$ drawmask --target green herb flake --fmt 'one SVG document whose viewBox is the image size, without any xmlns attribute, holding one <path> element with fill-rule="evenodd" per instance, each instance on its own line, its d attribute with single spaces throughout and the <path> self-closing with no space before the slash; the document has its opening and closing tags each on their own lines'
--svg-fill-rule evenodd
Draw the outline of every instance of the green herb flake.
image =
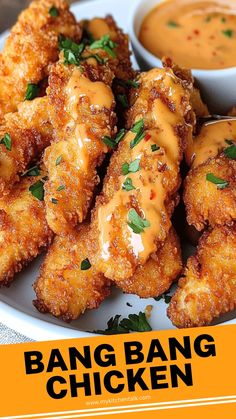
<svg viewBox="0 0 236 419">
<path fill-rule="evenodd" d="M 231 144 L 230 146 L 225 149 L 224 148 L 224 152 L 225 156 L 231 159 L 236 159 L 236 146 L 235 144 Z"/>
<path fill-rule="evenodd" d="M 56 17 L 60 14 L 59 13 L 58 9 L 54 6 L 53 6 L 49 9 L 49 13 L 52 17 Z"/>
<path fill-rule="evenodd" d="M 74 42 L 70 39 L 60 35 L 59 38 L 59 47 L 60 51 L 63 51 L 64 57 L 64 65 L 73 64 L 77 66 L 80 66 L 81 62 L 81 55 L 84 51 L 85 45 L 84 43 L 78 44 Z"/>
<path fill-rule="evenodd" d="M 230 29 L 226 29 L 228 30 L 222 30 L 223 35 L 224 35 L 229 38 L 232 38 L 234 33 L 234 31 Z"/>
<path fill-rule="evenodd" d="M 32 167 L 26 171 L 21 175 L 22 177 L 25 176 L 31 176 L 35 177 L 40 175 L 40 170 L 38 166 L 34 166 Z"/>
<path fill-rule="evenodd" d="M 51 198 L 51 202 L 56 205 L 57 203 L 58 205 L 58 200 L 54 198 Z"/>
<path fill-rule="evenodd" d="M 126 85 L 134 88 L 139 88 L 140 85 L 137 81 L 133 80 L 127 80 L 126 83 Z"/>
<path fill-rule="evenodd" d="M 168 21 L 167 24 L 167 26 L 172 28 L 176 28 L 180 26 L 177 22 L 173 21 Z"/>
<path fill-rule="evenodd" d="M 123 138 L 125 134 L 125 129 L 121 129 L 117 134 L 115 138 L 110 138 L 112 137 L 106 136 L 102 137 L 102 141 L 109 147 L 113 149 L 116 148 L 119 143 Z"/>
<path fill-rule="evenodd" d="M 121 104 L 124 109 L 127 109 L 129 105 L 128 104 L 127 96 L 124 94 L 120 95 L 117 95 L 117 99 Z"/>
<path fill-rule="evenodd" d="M 159 150 L 161 148 L 155 144 L 152 144 L 151 147 L 151 151 L 154 152 Z"/>
<path fill-rule="evenodd" d="M 91 264 L 88 258 L 87 258 L 85 259 L 81 262 L 81 264 L 80 269 L 83 270 L 87 270 L 91 268 Z"/>
<path fill-rule="evenodd" d="M 60 164 L 62 160 L 62 156 L 58 156 L 60 157 L 57 157 L 55 164 L 56 166 Z"/>
<path fill-rule="evenodd" d="M 224 17 L 222 17 L 221 20 L 222 23 L 225 23 L 226 22 L 226 18 Z"/>
<path fill-rule="evenodd" d="M 169 292 L 166 292 L 162 294 L 157 297 L 154 298 L 155 301 L 160 301 L 162 298 L 166 304 L 169 304 L 172 298 L 172 296 L 167 293 Z"/>
<path fill-rule="evenodd" d="M 39 92 L 39 88 L 37 84 L 32 83 L 28 83 L 25 95 L 25 100 L 31 101 L 32 100 L 36 98 L 37 97 Z"/>
<path fill-rule="evenodd" d="M 109 55 L 113 58 L 117 57 L 116 56 L 116 52 L 115 54 L 114 50 L 117 46 L 117 44 L 111 40 L 110 36 L 108 35 L 109 34 L 105 35 L 98 40 L 94 41 L 90 46 L 90 48 L 91 50 L 96 49 L 103 49 Z"/>
<path fill-rule="evenodd" d="M 98 54 L 91 54 L 87 56 L 80 59 L 83 60 L 83 61 L 85 60 L 89 60 L 87 59 L 93 58 L 100 64 L 105 64 L 105 59 L 101 58 Z"/>
<path fill-rule="evenodd" d="M 130 147 L 131 149 L 135 147 L 145 136 L 144 127 L 144 120 L 142 119 L 135 123 L 131 129 L 131 132 L 135 133 L 136 135 L 134 139 L 130 142 Z"/>
<path fill-rule="evenodd" d="M 217 185 L 218 190 L 219 189 L 224 189 L 229 185 L 228 181 L 225 180 L 217 177 L 212 173 L 208 173 L 206 176 L 206 180 L 216 185 Z"/>
<path fill-rule="evenodd" d="M 129 211 L 128 216 L 129 224 L 128 222 L 129 227 L 133 230 L 134 233 L 139 234 L 143 232 L 144 230 L 144 228 L 150 227 L 150 222 L 147 220 L 140 217 L 134 208 L 131 208 Z"/>
<path fill-rule="evenodd" d="M 41 201 L 45 200 L 44 199 L 44 179 L 40 180 L 39 179 L 36 183 L 32 184 L 29 188 L 29 190 L 34 197 Z"/>
<path fill-rule="evenodd" d="M 66 189 L 65 185 L 60 185 L 57 189 L 57 191 L 61 191 Z"/>
<path fill-rule="evenodd" d="M 124 182 L 122 186 L 122 190 L 123 189 L 127 191 L 130 191 L 136 189 L 133 185 L 132 180 L 132 179 L 128 177 Z"/>
<path fill-rule="evenodd" d="M 12 147 L 12 142 L 11 137 L 9 133 L 5 133 L 4 137 L 0 140 L 0 144 L 4 144 L 7 150 L 10 151 L 11 151 Z"/>
<path fill-rule="evenodd" d="M 106 335 L 121 334 L 133 332 L 145 332 L 153 330 L 147 320 L 145 313 L 141 312 L 138 313 L 140 314 L 131 314 L 127 317 L 129 318 L 124 318 L 120 320 L 121 316 L 117 315 L 109 319 L 107 323 L 107 328 L 104 330 L 97 330 L 92 333 L 97 333 Z"/>
<path fill-rule="evenodd" d="M 126 175 L 130 173 L 135 173 L 140 170 L 140 159 L 134 159 L 130 164 L 128 163 L 127 162 L 122 165 L 122 174 L 125 175 Z"/>
</svg>

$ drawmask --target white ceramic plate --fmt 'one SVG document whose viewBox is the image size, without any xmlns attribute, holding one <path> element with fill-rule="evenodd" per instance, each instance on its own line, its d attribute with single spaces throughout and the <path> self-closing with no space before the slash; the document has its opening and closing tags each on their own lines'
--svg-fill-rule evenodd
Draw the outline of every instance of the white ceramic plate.
<svg viewBox="0 0 236 419">
<path fill-rule="evenodd" d="M 56 319 L 49 315 L 42 315 L 32 306 L 32 301 L 35 297 L 32 287 L 32 285 L 37 277 L 42 257 L 40 257 L 16 277 L 10 288 L 0 290 L 0 321 L 8 326 L 34 340 L 48 340 L 77 337 L 91 337 L 95 335 L 87 332 L 98 329 L 104 329 L 110 317 L 120 313 L 123 316 L 145 310 L 147 305 L 153 305 L 150 321 L 153 330 L 173 329 L 174 328 L 166 315 L 166 310 L 167 306 L 163 300 L 157 302 L 153 299 L 140 299 L 139 297 L 131 295 L 126 295 L 115 289 L 110 297 L 96 310 L 89 310 L 78 320 L 68 324 Z M 85 18 L 91 18 L 95 16 L 104 16 L 108 14 L 112 14 L 118 23 L 126 32 L 127 28 L 128 14 L 129 8 L 134 0 L 100 0 L 74 5 L 72 9 L 78 20 Z M 220 322 L 235 323 L 235 312 L 226 318 L 221 318 Z M 7 34 L 3 34 L 0 38 L 0 49 L 1 49 Z M 127 302 L 133 306 L 128 306 Z"/>
</svg>

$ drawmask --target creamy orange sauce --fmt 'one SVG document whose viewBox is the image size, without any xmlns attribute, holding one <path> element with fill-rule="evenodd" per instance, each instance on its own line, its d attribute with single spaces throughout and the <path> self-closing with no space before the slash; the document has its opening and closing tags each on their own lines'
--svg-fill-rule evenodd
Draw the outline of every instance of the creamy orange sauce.
<svg viewBox="0 0 236 419">
<path fill-rule="evenodd" d="M 77 109 L 82 98 L 86 98 L 89 102 L 90 106 L 92 106 L 97 109 L 105 107 L 105 108 L 110 109 L 114 100 L 114 98 L 110 87 L 106 85 L 102 82 L 93 82 L 83 75 L 79 69 L 75 68 L 66 88 L 66 92 L 68 99 L 67 103 L 68 109 L 68 113 L 75 119 L 77 119 L 78 112 Z"/>
<path fill-rule="evenodd" d="M 206 69 L 221 69 L 236 66 L 236 5 L 235 1 L 229 0 L 167 0 L 162 2 L 147 15 L 144 20 L 140 29 L 139 38 L 144 47 L 156 56 L 160 58 L 167 56 L 173 59 L 175 63 L 185 68 Z"/>
<path fill-rule="evenodd" d="M 154 121 L 155 128 L 145 131 L 145 136 L 134 148 L 130 149 L 129 159 L 128 163 L 138 159 L 140 160 L 140 170 L 134 173 L 129 173 L 126 175 L 121 174 L 119 178 L 119 188 L 114 194 L 111 200 L 105 205 L 99 207 L 98 212 L 98 222 L 100 234 L 99 238 L 101 253 L 101 257 L 106 263 L 112 256 L 110 250 L 115 239 L 113 225 L 117 214 L 119 214 L 121 234 L 127 247 L 140 262 L 143 265 L 149 257 L 156 249 L 156 239 L 160 231 L 163 220 L 168 224 L 168 216 L 165 206 L 165 201 L 168 195 L 168 186 L 164 183 L 172 170 L 172 176 L 178 178 L 178 174 L 180 153 L 180 139 L 175 129 L 178 124 L 184 124 L 184 118 L 177 105 L 174 113 L 168 107 L 159 97 L 153 101 L 152 108 L 148 117 Z M 174 103 L 179 104 L 184 93 L 182 86 L 176 82 L 176 78 L 171 71 L 169 73 L 163 70 L 153 70 L 145 75 L 146 79 L 154 77 L 162 79 Z M 149 227 L 144 228 L 144 231 L 139 234 L 135 233 L 129 225 L 128 215 L 130 208 L 138 209 L 139 215 L 150 223 Z M 130 143 L 136 135 L 130 130 L 122 141 L 124 147 L 130 148 Z M 130 178 L 135 189 L 128 191 L 123 189 L 122 186 L 127 178 Z M 158 145 L 159 149 L 153 152 L 151 148 L 153 144 Z M 137 115 L 136 122 L 140 119 Z"/>
<path fill-rule="evenodd" d="M 108 25 L 104 19 L 96 18 L 94 18 L 88 22 L 88 30 L 91 35 L 96 39 L 98 39 L 102 37 L 107 34 L 109 34 L 110 30 Z"/>
<path fill-rule="evenodd" d="M 204 124 L 198 136 L 194 138 L 192 144 L 187 150 L 186 154 L 186 158 L 188 165 L 194 168 L 198 166 L 206 161 L 210 158 L 216 157 L 220 152 L 224 149 L 230 145 L 225 140 L 232 140 L 234 143 L 236 140 L 236 120 L 230 120 L 226 121 L 219 121 L 212 123 Z"/>
</svg>

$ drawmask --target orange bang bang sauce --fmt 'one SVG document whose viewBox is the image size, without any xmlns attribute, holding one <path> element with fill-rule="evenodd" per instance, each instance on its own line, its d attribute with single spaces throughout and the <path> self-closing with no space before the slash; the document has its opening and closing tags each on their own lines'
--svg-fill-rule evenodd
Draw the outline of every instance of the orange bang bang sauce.
<svg viewBox="0 0 236 419">
<path fill-rule="evenodd" d="M 222 69 L 236 66 L 236 0 L 167 0 L 162 2 L 158 5 L 144 18 L 139 35 L 139 39 L 143 46 L 154 55 L 160 58 L 167 56 L 172 58 L 174 62 L 185 68 L 204 69 Z"/>
</svg>

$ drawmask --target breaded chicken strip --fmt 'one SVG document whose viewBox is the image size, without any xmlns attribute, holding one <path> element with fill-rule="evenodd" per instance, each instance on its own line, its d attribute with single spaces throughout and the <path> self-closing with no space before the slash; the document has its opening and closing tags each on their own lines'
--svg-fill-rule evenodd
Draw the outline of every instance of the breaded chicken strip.
<svg viewBox="0 0 236 419">
<path fill-rule="evenodd" d="M 40 276 L 34 286 L 37 298 L 34 302 L 34 304 L 40 312 L 49 312 L 56 317 L 60 317 L 67 322 L 76 319 L 87 309 L 97 308 L 100 304 L 110 293 L 111 282 L 98 272 L 96 264 L 90 267 L 90 256 L 97 252 L 97 242 L 93 240 L 93 232 L 89 225 L 82 225 L 78 231 L 71 234 L 66 237 L 56 237 L 51 247 L 41 268 Z M 146 264 L 144 268 L 138 268 L 133 278 L 128 281 L 121 284 L 124 291 L 130 293 L 134 292 L 143 297 L 155 297 L 161 294 L 168 289 L 181 270 L 181 253 L 178 238 L 173 228 L 172 228 L 168 237 L 163 245 Z M 81 270 L 84 263 L 88 270 Z"/>
<path fill-rule="evenodd" d="M 179 287 L 172 299 L 167 312 L 169 317 L 175 326 L 180 327 L 187 327 L 202 326 L 210 324 L 215 318 L 236 308 L 236 261 L 235 257 L 236 241 L 236 224 L 234 223 L 231 227 L 223 226 L 214 228 L 211 232 L 205 232 L 200 240 L 196 254 L 189 258 L 185 271 L 185 275 L 179 282 Z"/>
<path fill-rule="evenodd" d="M 187 219 L 189 224 L 194 226 L 199 231 L 203 230 L 206 225 L 214 226 L 229 223 L 236 219 L 236 162 L 235 158 L 236 142 L 236 121 L 223 121 L 212 124 L 207 124 L 203 126 L 199 135 L 194 139 L 193 144 L 187 151 L 187 161 L 191 168 L 189 173 L 185 181 L 184 198 L 187 214 Z"/>
<path fill-rule="evenodd" d="M 187 220 L 189 224 L 194 226 L 199 231 L 203 230 L 205 226 L 209 225 L 213 227 L 219 225 L 229 224 L 234 220 L 236 220 L 236 160 L 230 159 L 223 154 L 222 154 L 217 157 L 209 159 L 209 160 L 196 168 L 191 170 L 185 181 L 185 187 L 184 198 L 187 214 Z"/>
<path fill-rule="evenodd" d="M 42 98 L 36 98 L 35 100 L 24 102 L 18 106 L 18 112 L 10 113 L 5 115 L 4 122 L 0 128 L 0 137 L 1 141 L 0 148 L 0 193 L 7 193 L 14 183 L 19 180 L 19 175 L 24 172 L 32 161 L 39 157 L 42 152 L 51 142 L 53 134 L 53 129 L 49 120 L 48 109 L 48 102 L 46 97 Z"/>
<path fill-rule="evenodd" d="M 34 184 L 33 189 L 42 189 L 41 178 L 45 175 L 43 172 L 38 176 L 25 176 L 14 188 L 9 195 L 3 196 L 0 200 L 0 286 L 8 286 L 12 280 L 15 273 L 19 272 L 26 265 L 43 251 L 50 243 L 52 238 L 52 234 L 46 222 L 44 202 L 36 198 L 29 189 Z"/>
<path fill-rule="evenodd" d="M 192 132 L 192 114 L 190 99 L 191 84 L 176 77 L 171 68 L 155 69 L 141 75 L 138 81 L 140 86 L 133 96 L 134 103 L 129 113 L 128 124 L 130 130 L 121 142 L 117 151 L 113 154 L 104 183 L 103 192 L 97 200 L 96 206 L 93 216 L 92 229 L 99 242 L 99 250 L 96 260 L 97 267 L 106 277 L 119 282 L 132 277 L 138 267 L 145 264 L 151 255 L 165 239 L 171 226 L 170 218 L 176 203 L 176 194 L 180 184 L 180 178 L 179 167 L 185 143 Z"/>
<path fill-rule="evenodd" d="M 101 165 L 105 155 L 111 148 L 109 146 L 116 131 L 115 99 L 111 88 L 115 73 L 121 77 L 128 79 L 132 71 L 129 59 L 129 52 L 127 38 L 115 25 L 110 17 L 102 21 L 109 34 L 109 47 L 103 47 L 103 41 L 99 40 L 96 48 L 91 47 L 94 43 L 86 47 L 82 43 L 80 56 L 77 55 L 77 61 L 82 65 L 65 65 L 63 60 L 67 59 L 66 44 L 62 44 L 64 55 L 62 54 L 60 62 L 53 67 L 50 75 L 48 92 L 50 103 L 52 109 L 51 116 L 52 123 L 55 129 L 55 142 L 46 150 L 44 160 L 49 176 L 49 180 L 46 184 L 45 191 L 45 199 L 47 210 L 47 219 L 50 226 L 56 234 L 66 234 L 72 231 L 74 227 L 85 219 L 92 200 L 94 189 L 98 182 L 97 167 Z M 125 72 L 124 63 L 127 67 Z M 79 48 L 74 45 L 74 49 Z"/>
<path fill-rule="evenodd" d="M 49 65 L 58 60 L 58 36 L 61 34 L 79 41 L 81 36 L 81 29 L 68 9 L 68 3 L 64 0 L 35 0 L 30 4 L 29 8 L 23 11 L 19 17 L 16 25 L 12 28 L 11 33 L 7 40 L 3 51 L 0 57 L 0 124 L 5 113 L 16 111 L 17 105 L 25 99 L 26 92 L 28 83 L 38 84 L 42 80 L 48 75 Z M 52 16 L 51 11 L 53 6 L 56 16 Z"/>
<path fill-rule="evenodd" d="M 182 261 L 180 244 L 179 239 L 173 227 L 172 226 L 165 241 L 143 266 L 139 266 L 133 276 L 125 281 L 119 281 L 118 284 L 121 289 L 125 292 L 137 295 L 142 298 L 156 297 L 167 291 L 182 271 Z"/>
<path fill-rule="evenodd" d="M 77 318 L 87 309 L 97 308 L 100 304 L 110 293 L 110 281 L 105 278 L 102 274 L 98 272 L 95 265 L 90 267 L 88 258 L 94 250 L 94 243 L 91 237 L 91 231 L 88 225 L 82 225 L 79 231 L 75 231 L 66 237 L 62 237 L 56 236 L 52 245 L 41 268 L 40 276 L 34 286 L 37 298 L 34 304 L 40 312 L 49 312 L 56 317 L 60 317 L 65 321 L 70 321 Z"/>
</svg>

